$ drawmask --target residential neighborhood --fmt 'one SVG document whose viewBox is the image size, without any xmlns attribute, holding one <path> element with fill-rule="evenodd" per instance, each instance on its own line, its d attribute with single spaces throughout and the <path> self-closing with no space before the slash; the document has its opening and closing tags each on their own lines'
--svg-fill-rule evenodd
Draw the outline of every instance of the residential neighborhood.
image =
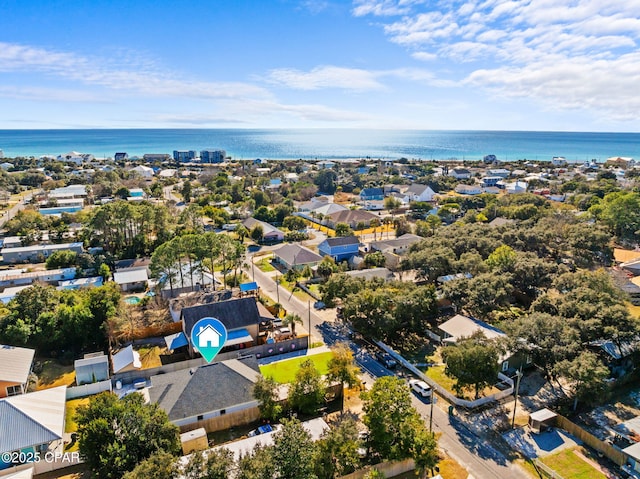
<svg viewBox="0 0 640 479">
<path fill-rule="evenodd" d="M 441 478 L 640 477 L 640 396 L 638 361 L 640 338 L 640 195 L 637 191 L 640 170 L 630 158 L 611 157 L 605 162 L 568 163 L 560 160 L 500 162 L 489 154 L 484 161 L 350 160 L 235 160 L 220 149 L 131 156 L 122 151 L 102 160 L 76 151 L 52 157 L 7 159 L 0 175 L 3 196 L 0 301 L 0 478 L 285 477 L 437 477 Z M 222 323 L 227 337 L 202 323 L 211 318 Z M 203 350 L 216 349 L 215 359 L 208 361 Z"/>
</svg>

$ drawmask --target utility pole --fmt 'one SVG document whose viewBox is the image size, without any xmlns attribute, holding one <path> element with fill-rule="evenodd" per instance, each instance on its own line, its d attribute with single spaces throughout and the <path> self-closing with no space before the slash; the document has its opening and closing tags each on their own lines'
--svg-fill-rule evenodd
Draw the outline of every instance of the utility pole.
<svg viewBox="0 0 640 479">
<path fill-rule="evenodd" d="M 309 342 L 308 346 L 309 350 L 312 346 L 311 337 L 311 311 L 310 300 L 308 300 L 308 324 Z"/>
<path fill-rule="evenodd" d="M 515 423 L 517 404 L 518 395 L 519 391 L 520 381 L 523 375 L 522 371 L 518 370 L 516 373 L 517 378 L 516 383 L 516 387 L 514 399 L 514 403 L 512 423 L 512 428 L 516 427 L 515 426 Z"/>
<path fill-rule="evenodd" d="M 429 427 L 429 431 L 432 432 L 433 414 L 433 407 L 436 402 L 437 402 L 437 398 L 434 393 L 433 388 L 432 391 L 430 405 L 430 410 Z"/>
<path fill-rule="evenodd" d="M 255 281 L 255 272 L 254 268 L 255 268 L 254 260 L 254 256 L 252 254 L 251 258 L 252 274 L 252 281 L 256 282 Z"/>
<path fill-rule="evenodd" d="M 278 305 L 279 303 L 279 279 L 277 273 L 276 276 L 276 286 L 277 300 Z"/>
</svg>

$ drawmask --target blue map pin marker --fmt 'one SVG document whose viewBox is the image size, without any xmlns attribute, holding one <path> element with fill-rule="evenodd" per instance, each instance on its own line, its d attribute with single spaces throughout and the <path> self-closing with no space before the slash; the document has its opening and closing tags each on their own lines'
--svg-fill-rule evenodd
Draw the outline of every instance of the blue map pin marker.
<svg viewBox="0 0 640 479">
<path fill-rule="evenodd" d="M 227 339 L 227 331 L 224 325 L 217 319 L 210 317 L 199 319 L 193 327 L 191 333 L 191 341 L 192 345 L 202 356 L 210 364 L 215 357 L 224 346 Z"/>
</svg>

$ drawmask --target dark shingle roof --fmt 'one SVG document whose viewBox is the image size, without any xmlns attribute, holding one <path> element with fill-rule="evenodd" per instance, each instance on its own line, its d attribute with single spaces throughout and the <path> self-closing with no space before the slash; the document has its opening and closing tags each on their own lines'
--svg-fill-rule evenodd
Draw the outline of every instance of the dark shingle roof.
<svg viewBox="0 0 640 479">
<path fill-rule="evenodd" d="M 176 420 L 201 415 L 205 413 L 225 409 L 241 404 L 254 401 L 252 393 L 254 383 L 246 377 L 232 369 L 223 362 L 219 362 L 200 367 L 195 370 L 185 369 L 152 377 L 151 381 L 152 385 L 149 391 L 151 401 L 156 403 L 167 412 L 170 420 Z M 253 356 L 238 360 L 244 365 L 259 373 L 257 360 Z"/>
<path fill-rule="evenodd" d="M 349 236 L 345 237 L 340 237 L 328 238 L 324 241 L 331 247 L 343 246 L 348 245 L 359 244 L 359 239 L 355 236 Z"/>
<path fill-rule="evenodd" d="M 184 332 L 189 338 L 194 324 L 201 319 L 207 317 L 213 317 L 219 320 L 223 323 L 227 330 L 233 330 L 257 324 L 261 321 L 255 298 L 254 297 L 229 300 L 183 308 L 181 313 L 184 324 Z"/>
<path fill-rule="evenodd" d="M 346 223 L 348 224 L 353 222 L 356 223 L 362 221 L 366 222 L 375 219 L 379 219 L 379 216 L 364 210 L 346 210 L 342 211 L 338 211 L 327 216 L 334 223 Z"/>
</svg>

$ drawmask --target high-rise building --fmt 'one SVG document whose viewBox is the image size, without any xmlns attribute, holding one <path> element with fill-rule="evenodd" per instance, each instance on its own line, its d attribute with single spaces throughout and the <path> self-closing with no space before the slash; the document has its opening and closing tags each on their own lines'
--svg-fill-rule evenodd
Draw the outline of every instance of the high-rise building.
<svg viewBox="0 0 640 479">
<path fill-rule="evenodd" d="M 197 156 L 197 152 L 194 150 L 174 150 L 173 153 L 173 157 L 175 161 L 186 162 L 188 162 L 194 160 Z"/>
<path fill-rule="evenodd" d="M 226 150 L 201 150 L 200 153 L 201 163 L 221 163 L 225 161 L 226 155 Z"/>
</svg>

